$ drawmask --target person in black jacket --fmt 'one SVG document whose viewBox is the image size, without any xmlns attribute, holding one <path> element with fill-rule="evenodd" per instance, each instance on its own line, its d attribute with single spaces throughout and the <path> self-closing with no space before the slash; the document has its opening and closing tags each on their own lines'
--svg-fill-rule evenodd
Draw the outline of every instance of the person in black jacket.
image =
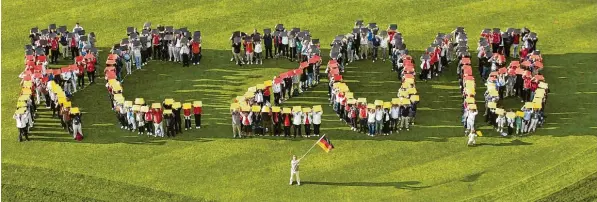
<svg viewBox="0 0 597 202">
<path fill-rule="evenodd" d="M 181 115 L 181 108 L 179 107 L 175 108 L 172 109 L 172 110 L 174 118 L 174 125 L 175 133 L 177 134 L 182 133 L 182 128 L 181 126 L 182 122 Z"/>
<path fill-rule="evenodd" d="M 265 59 L 269 58 L 273 58 L 272 49 L 272 38 L 271 33 L 266 33 L 263 37 L 263 39 L 265 47 Z"/>
<path fill-rule="evenodd" d="M 167 114 L 164 114 L 166 122 L 167 130 L 166 136 L 169 137 L 175 137 L 176 132 L 175 129 L 175 125 L 176 125 L 174 117 L 171 112 Z"/>
</svg>

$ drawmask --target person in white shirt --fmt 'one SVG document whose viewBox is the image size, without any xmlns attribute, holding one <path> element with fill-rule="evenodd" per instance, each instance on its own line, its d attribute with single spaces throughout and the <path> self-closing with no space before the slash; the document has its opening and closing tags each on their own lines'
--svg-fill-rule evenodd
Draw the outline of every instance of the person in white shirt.
<svg viewBox="0 0 597 202">
<path fill-rule="evenodd" d="M 74 33 L 78 31 L 76 30 L 84 30 L 84 28 L 77 22 L 73 28 L 72 32 Z"/>
<path fill-rule="evenodd" d="M 281 42 L 282 40 L 282 46 L 280 51 L 282 54 L 282 56 L 286 56 L 284 57 L 288 58 L 288 51 L 289 39 L 287 35 L 285 35 L 284 37 L 283 35 Z"/>
<path fill-rule="evenodd" d="M 400 113 L 400 109 L 398 105 L 392 105 L 391 110 L 390 108 L 391 121 L 390 125 L 391 127 L 390 134 L 397 130 L 399 121 Z"/>
<path fill-rule="evenodd" d="M 181 57 L 180 50 L 182 46 L 181 41 L 181 36 L 179 35 L 177 35 L 174 42 L 174 62 L 182 62 Z"/>
<path fill-rule="evenodd" d="M 321 124 L 322 112 L 320 111 L 316 112 L 313 112 L 312 114 L 314 129 L 314 134 L 315 136 L 319 136 L 320 134 L 320 126 Z"/>
<path fill-rule="evenodd" d="M 375 114 L 375 109 L 369 109 L 368 113 L 367 124 L 368 122 L 369 134 L 367 135 L 371 136 L 374 136 L 375 132 L 375 118 L 376 112 Z"/>
<path fill-rule="evenodd" d="M 292 122 L 293 120 L 294 134 L 294 138 L 296 138 L 298 133 L 298 136 L 302 136 L 301 133 L 302 116 L 302 112 L 299 111 L 291 113 L 293 114 Z"/>
<path fill-rule="evenodd" d="M 506 119 L 504 115 L 505 114 L 500 114 L 496 119 L 497 128 L 496 128 L 499 133 L 503 136 L 507 136 L 507 133 L 505 133 L 504 128 L 504 127 L 506 123 Z"/>
<path fill-rule="evenodd" d="M 278 83 L 275 81 L 277 77 L 274 76 L 273 80 L 272 81 L 272 87 L 274 95 L 274 105 L 277 106 L 281 103 L 282 103 L 281 95 L 282 87 L 282 82 Z"/>
<path fill-rule="evenodd" d="M 466 132 L 470 131 L 474 131 L 474 127 L 475 121 L 476 116 L 478 113 L 476 109 L 471 109 L 467 114 L 467 118 L 466 123 L 467 127 L 466 128 Z"/>
<path fill-rule="evenodd" d="M 24 113 L 15 113 L 13 116 L 13 117 L 16 121 L 16 125 L 19 131 L 19 136 L 18 138 L 19 142 L 22 142 L 24 136 L 27 141 L 29 141 L 28 135 L 27 122 L 28 119 L 27 116 L 28 113 L 25 109 Z"/>
<path fill-rule="evenodd" d="M 383 60 L 385 63 L 385 60 L 388 56 L 388 36 L 384 36 L 386 37 L 381 37 L 380 45 L 382 62 Z"/>
<path fill-rule="evenodd" d="M 183 67 L 188 67 L 189 65 L 189 55 L 190 51 L 188 46 L 187 45 L 183 45 L 180 49 L 180 53 L 183 65 Z"/>
<path fill-rule="evenodd" d="M 133 53 L 135 60 L 135 64 L 137 69 L 141 69 L 142 68 L 141 57 L 141 47 L 137 46 L 135 47 L 133 47 Z M 132 72 L 132 70 L 127 69 L 127 74 L 129 74 L 129 76 Z"/>
<path fill-rule="evenodd" d="M 300 186 L 299 170 L 299 166 L 300 160 L 299 158 L 298 160 L 294 154 L 291 161 L 291 173 L 289 185 L 292 185 L 294 181 L 294 177 L 296 176 L 297 185 Z"/>
<path fill-rule="evenodd" d="M 382 134 L 382 129 L 381 131 L 383 124 L 383 116 L 384 112 L 381 106 L 377 106 L 376 110 L 375 111 L 375 126 L 376 130 L 375 131 L 377 135 Z"/>
<path fill-rule="evenodd" d="M 255 48 L 254 53 L 255 51 L 255 57 L 256 61 L 255 64 L 263 64 L 262 61 L 261 54 L 263 50 L 262 49 L 261 42 L 255 42 Z"/>
<path fill-rule="evenodd" d="M 468 140 L 467 145 L 470 146 L 475 146 L 476 144 L 476 139 L 477 135 L 475 130 L 474 129 L 469 132 L 471 133 L 468 133 Z"/>
</svg>

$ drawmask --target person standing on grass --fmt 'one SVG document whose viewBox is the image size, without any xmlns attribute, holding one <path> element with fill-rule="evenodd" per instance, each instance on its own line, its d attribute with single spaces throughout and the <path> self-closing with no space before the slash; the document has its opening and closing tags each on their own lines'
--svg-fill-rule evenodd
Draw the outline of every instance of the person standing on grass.
<svg viewBox="0 0 597 202">
<path fill-rule="evenodd" d="M 370 136 L 374 136 L 375 132 L 375 109 L 368 109 L 367 116 L 367 122 L 369 131 L 368 135 Z"/>
<path fill-rule="evenodd" d="M 144 119 L 145 123 L 144 124 L 147 131 L 147 135 L 149 136 L 153 135 L 154 131 L 153 116 L 154 111 L 153 109 L 149 109 L 144 115 Z"/>
<path fill-rule="evenodd" d="M 185 131 L 191 129 L 191 109 L 189 108 L 183 108 L 184 124 L 184 129 Z"/>
<path fill-rule="evenodd" d="M 72 114 L 70 115 L 72 120 L 73 136 L 73 138 L 80 141 L 81 140 L 83 136 L 82 129 L 82 125 L 81 114 L 79 113 L 75 113 L 77 114 Z"/>
<path fill-rule="evenodd" d="M 401 129 L 404 128 L 408 131 L 409 131 L 410 120 L 409 122 L 410 116 L 409 118 L 411 108 L 410 105 L 406 104 L 407 105 L 402 105 L 401 110 L 400 109 L 401 114 L 399 130 L 403 130 Z"/>
<path fill-rule="evenodd" d="M 188 67 L 189 65 L 189 56 L 190 50 L 189 52 L 189 47 L 185 44 L 186 45 L 182 45 L 180 49 L 180 54 L 182 59 L 183 67 Z"/>
<path fill-rule="evenodd" d="M 476 116 L 478 113 L 476 109 L 470 109 L 467 114 L 466 119 L 466 129 L 465 134 L 469 131 L 474 131 L 474 127 L 475 121 Z"/>
<path fill-rule="evenodd" d="M 137 123 L 138 131 L 138 135 L 144 135 L 145 131 L 145 119 L 144 121 L 145 114 L 140 110 L 138 110 L 135 114 Z"/>
<path fill-rule="evenodd" d="M 164 118 L 166 122 L 167 131 L 166 134 L 167 137 L 175 137 L 176 131 L 176 127 L 175 129 L 176 122 L 172 113 L 165 113 L 164 116 Z"/>
<path fill-rule="evenodd" d="M 476 139 L 477 135 L 475 130 L 473 128 L 468 135 L 468 139 L 467 146 L 475 146 L 476 144 Z"/>
<path fill-rule="evenodd" d="M 192 52 L 193 56 L 193 65 L 197 65 L 200 64 L 201 54 L 201 46 L 200 42 L 196 40 L 192 40 L 191 45 Z"/>
<path fill-rule="evenodd" d="M 263 37 L 264 44 L 265 48 L 265 59 L 269 58 L 273 58 L 272 51 L 272 37 L 271 33 L 265 33 Z"/>
<path fill-rule="evenodd" d="M 375 129 L 376 127 L 375 134 L 378 135 L 382 135 L 383 120 L 384 116 L 384 111 L 382 107 L 383 106 L 377 106 L 375 112 Z"/>
<path fill-rule="evenodd" d="M 283 113 L 282 117 L 283 117 L 284 131 L 284 137 L 290 137 L 290 128 L 292 123 L 292 119 L 290 114 L 288 113 Z"/>
<path fill-rule="evenodd" d="M 253 119 L 252 121 L 253 113 L 254 112 L 242 112 L 241 115 L 242 125 L 244 133 L 244 136 L 252 137 L 252 125 Z"/>
<path fill-rule="evenodd" d="M 311 126 L 313 121 L 313 117 L 311 112 L 310 111 L 308 112 L 304 112 L 303 119 L 303 123 L 305 130 L 306 137 L 310 137 L 311 135 Z"/>
<path fill-rule="evenodd" d="M 302 112 L 298 111 L 294 112 L 293 111 L 293 116 L 292 121 L 293 119 L 294 134 L 294 138 L 296 138 L 298 134 L 299 137 L 302 136 L 301 133 L 302 115 Z"/>
<path fill-rule="evenodd" d="M 237 65 L 242 66 L 244 64 L 243 60 L 240 55 L 241 47 L 240 40 L 236 39 L 233 40 L 235 40 L 232 45 L 233 53 L 233 57 Z"/>
<path fill-rule="evenodd" d="M 297 158 L 294 154 L 291 161 L 291 173 L 289 185 L 292 185 L 294 181 L 294 177 L 296 177 L 296 181 L 298 186 L 300 186 L 299 168 L 300 160 L 301 159 L 297 159 Z"/>
<path fill-rule="evenodd" d="M 241 123 L 241 116 L 239 111 L 237 110 L 239 109 L 235 109 L 231 112 L 232 120 L 232 126 L 233 138 L 242 138 Z"/>
<path fill-rule="evenodd" d="M 313 118 L 314 134 L 315 136 L 319 136 L 320 134 L 320 129 L 322 114 L 324 112 L 320 111 L 317 111 L 312 113 Z"/>
<path fill-rule="evenodd" d="M 22 142 L 24 136 L 27 141 L 29 141 L 27 125 L 27 117 L 26 117 L 28 113 L 24 109 L 23 113 L 15 113 L 13 116 L 13 117 L 16 121 L 16 125 L 19 131 L 19 136 L 18 138 L 19 142 Z"/>
<path fill-rule="evenodd" d="M 254 48 L 255 56 L 255 64 L 263 64 L 262 51 L 263 51 L 262 48 L 261 42 L 255 42 Z"/>
<path fill-rule="evenodd" d="M 360 126 L 358 130 L 358 132 L 360 132 L 365 133 L 367 130 L 368 132 L 368 123 L 367 125 L 368 116 L 367 118 L 368 112 L 365 103 L 358 103 L 359 116 Z"/>
<path fill-rule="evenodd" d="M 154 137 L 164 137 L 164 131 L 162 122 L 163 120 L 163 110 L 161 109 L 155 109 L 153 114 L 154 126 Z"/>
<path fill-rule="evenodd" d="M 197 103 L 193 103 L 193 112 L 195 120 L 196 129 L 200 129 L 201 127 L 201 120 L 202 110 L 202 106 Z M 189 126 L 190 128 L 190 123 Z"/>
</svg>

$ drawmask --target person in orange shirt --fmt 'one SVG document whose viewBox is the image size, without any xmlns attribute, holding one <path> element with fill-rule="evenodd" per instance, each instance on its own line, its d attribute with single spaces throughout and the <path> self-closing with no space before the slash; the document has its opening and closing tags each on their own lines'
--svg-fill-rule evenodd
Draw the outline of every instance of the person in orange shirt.
<svg viewBox="0 0 597 202">
<path fill-rule="evenodd" d="M 245 45 L 244 43 L 246 50 L 246 59 L 248 62 L 248 64 L 253 64 L 254 49 L 254 45 L 251 39 L 249 38 L 248 37 L 246 41 L 245 39 Z"/>
</svg>

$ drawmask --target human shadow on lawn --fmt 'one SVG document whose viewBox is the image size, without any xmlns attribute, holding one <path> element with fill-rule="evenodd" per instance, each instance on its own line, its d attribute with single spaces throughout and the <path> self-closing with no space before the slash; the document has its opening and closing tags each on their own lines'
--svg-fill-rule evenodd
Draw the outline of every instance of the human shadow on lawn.
<svg viewBox="0 0 597 202">
<path fill-rule="evenodd" d="M 308 185 L 310 184 L 313 185 L 338 186 L 351 186 L 374 187 L 394 187 L 398 189 L 417 190 L 418 190 L 431 187 L 432 186 L 413 186 L 419 184 L 422 182 L 416 181 L 393 182 L 324 182 L 306 181 L 302 181 L 301 184 Z"/>
</svg>

